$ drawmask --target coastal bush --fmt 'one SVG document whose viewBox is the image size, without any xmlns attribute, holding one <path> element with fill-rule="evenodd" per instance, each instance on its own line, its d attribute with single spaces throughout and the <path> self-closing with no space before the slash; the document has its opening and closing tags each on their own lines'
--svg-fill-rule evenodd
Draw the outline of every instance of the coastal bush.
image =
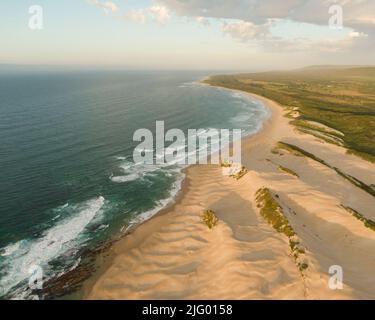
<svg viewBox="0 0 375 320">
<path fill-rule="evenodd" d="M 298 266 L 300 271 L 302 272 L 308 268 L 308 264 L 305 262 L 301 263 L 299 263 Z"/>
<path fill-rule="evenodd" d="M 221 167 L 226 168 L 232 167 L 233 163 L 228 161 L 223 161 L 225 162 L 221 162 Z"/>
<path fill-rule="evenodd" d="M 368 219 L 362 214 L 352 208 L 342 205 L 341 205 L 342 207 L 356 218 L 362 222 L 363 222 L 364 226 L 374 231 L 375 231 L 375 221 Z"/>
<path fill-rule="evenodd" d="M 241 179 L 242 177 L 248 173 L 248 171 L 246 167 L 242 166 L 241 170 L 237 173 L 230 176 L 234 178 L 237 180 Z"/>
<path fill-rule="evenodd" d="M 340 138 L 326 133 L 322 133 L 321 131 L 311 129 L 307 129 L 302 127 L 298 127 L 297 125 L 297 130 L 302 133 L 308 134 L 312 135 L 322 142 L 324 142 L 332 144 L 339 146 L 344 146 L 343 140 Z"/>
<path fill-rule="evenodd" d="M 305 156 L 298 150 L 294 148 L 291 147 L 293 146 L 282 142 L 278 142 L 275 148 L 274 147 L 275 153 L 276 155 L 276 151 L 277 152 L 281 153 L 281 150 L 284 150 L 288 152 L 297 157 L 301 157 Z"/>
<path fill-rule="evenodd" d="M 262 216 L 277 232 L 282 233 L 289 237 L 296 235 L 289 223 L 288 219 L 284 216 L 282 208 L 279 205 L 274 199 L 269 189 L 264 188 L 257 191 L 256 200 Z"/>
<path fill-rule="evenodd" d="M 298 178 L 299 178 L 299 175 L 292 170 L 280 165 L 279 168 L 279 170 L 289 174 Z"/>
<path fill-rule="evenodd" d="M 280 150 L 279 148 L 275 147 L 271 150 L 271 152 L 272 154 L 282 156 L 284 155 Z"/>
<path fill-rule="evenodd" d="M 237 180 L 241 179 L 242 177 L 248 173 L 248 172 L 247 168 L 238 163 L 226 162 L 228 161 L 220 163 L 222 168 L 223 168 L 223 174 L 230 177 L 234 178 Z"/>
<path fill-rule="evenodd" d="M 275 199 L 270 190 L 266 188 L 258 190 L 256 194 L 256 199 L 257 205 L 263 218 L 278 232 L 283 234 L 288 237 L 289 241 L 289 246 L 293 257 L 297 266 L 301 273 L 308 268 L 308 264 L 306 260 L 301 261 L 301 255 L 305 255 L 305 248 L 301 244 L 299 239 L 297 235 L 293 229 L 284 213 L 283 209 Z M 274 196 L 279 199 L 278 195 Z"/>
<path fill-rule="evenodd" d="M 219 220 L 214 211 L 210 210 L 205 210 L 202 215 L 202 221 L 207 225 L 209 229 L 213 229 L 217 224 L 219 221 Z"/>
</svg>

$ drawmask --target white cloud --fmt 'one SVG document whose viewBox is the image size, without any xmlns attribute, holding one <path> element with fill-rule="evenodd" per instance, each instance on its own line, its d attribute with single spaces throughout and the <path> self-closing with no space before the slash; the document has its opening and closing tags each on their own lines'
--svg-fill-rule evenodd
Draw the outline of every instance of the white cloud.
<svg viewBox="0 0 375 320">
<path fill-rule="evenodd" d="M 135 10 L 130 10 L 129 12 L 125 13 L 124 18 L 133 22 L 140 23 L 144 23 L 148 20 L 153 21 L 155 21 L 160 24 L 164 25 L 168 22 L 170 18 L 170 14 L 169 9 L 164 6 L 160 6 L 156 5 L 157 6 L 152 6 L 147 8 Z"/>
<path fill-rule="evenodd" d="M 147 10 L 155 20 L 161 24 L 165 24 L 169 21 L 170 17 L 169 9 L 168 8 L 164 6 L 157 5 L 149 8 Z"/>
<path fill-rule="evenodd" d="M 204 26 L 209 26 L 210 24 L 209 20 L 207 18 L 200 16 L 199 16 L 194 19 L 200 24 Z"/>
<path fill-rule="evenodd" d="M 262 39 L 259 44 L 268 51 L 275 52 L 301 52 L 310 53 L 314 52 L 323 53 L 328 53 L 349 52 L 353 47 L 355 45 L 359 44 L 362 39 L 366 38 L 366 35 L 361 33 L 355 32 L 350 32 L 341 37 L 333 39 L 327 36 L 320 39 L 314 39 L 314 40 L 304 37 L 293 39 L 275 38 L 277 37 Z"/>
<path fill-rule="evenodd" d="M 347 35 L 351 38 L 366 38 L 369 36 L 366 33 L 353 31 L 351 32 Z"/>
<path fill-rule="evenodd" d="M 131 21 L 143 24 L 144 23 L 145 23 L 147 19 L 146 14 L 143 9 L 140 10 L 132 10 L 128 12 L 125 16 L 125 18 Z"/>
<path fill-rule="evenodd" d="M 369 33 L 370 28 L 375 35 L 375 0 L 271 0 L 207 0 L 203 1 L 199 0 L 158 0 L 179 15 L 195 17 L 199 16 L 207 18 L 235 19 L 253 23 L 257 25 L 261 25 L 265 23 L 270 19 L 287 19 L 298 22 L 303 22 L 321 25 L 327 25 L 330 18 L 329 7 L 337 4 L 343 6 L 344 18 L 344 27 L 352 28 L 360 32 L 364 32 Z"/>
<path fill-rule="evenodd" d="M 111 1 L 101 2 L 97 0 L 88 0 L 89 3 L 96 6 L 97 7 L 104 10 L 105 14 L 115 13 L 119 11 L 119 8 L 117 4 Z"/>
<path fill-rule="evenodd" d="M 289 12 L 295 7 L 306 1 L 307 0 L 230 0 L 232 1 L 224 0 L 159 0 L 159 2 L 164 4 L 179 15 L 186 16 L 198 16 L 215 18 L 232 19 L 241 20 L 255 23 L 256 24 L 262 24 L 268 21 L 269 18 L 282 18 L 288 16 Z"/>
<path fill-rule="evenodd" d="M 155 5 L 141 9 L 133 10 L 117 15 L 129 21 L 142 24 L 148 21 L 153 21 L 163 25 L 167 24 L 173 13 L 205 26 L 209 26 L 212 18 L 223 22 L 222 28 L 223 34 L 228 35 L 242 42 L 251 42 L 268 50 L 323 51 L 334 52 L 332 51 L 346 50 L 351 47 L 359 51 L 366 51 L 374 47 L 375 29 L 375 0 L 246 0 L 155 0 Z M 318 25 L 327 26 L 330 18 L 329 7 L 334 4 L 343 6 L 344 20 L 344 26 L 352 31 L 340 38 L 332 38 L 312 39 L 300 37 L 293 39 L 287 34 L 285 38 L 272 36 L 272 21 L 290 20 L 296 22 L 303 22 Z M 86 0 L 101 9 L 107 14 L 119 13 L 120 9 L 115 2 L 99 0 Z"/>
<path fill-rule="evenodd" d="M 180 16 L 194 18 L 197 22 L 212 18 L 225 21 L 222 27 L 223 33 L 243 42 L 249 42 L 253 45 L 258 46 L 266 51 L 275 51 L 304 52 L 309 55 L 325 52 L 346 52 L 348 57 L 366 55 L 375 49 L 375 0 L 229 0 L 157 0 L 159 4 L 167 6 L 171 11 Z M 289 21 L 296 23 L 304 23 L 322 26 L 328 26 L 332 16 L 332 10 L 329 10 L 332 5 L 341 5 L 343 10 L 343 30 L 351 30 L 344 36 L 335 35 L 328 32 L 317 39 L 307 31 L 306 35 L 293 38 L 287 31 L 284 35 L 277 37 L 272 34 L 273 30 L 270 25 L 270 21 Z M 312 26 L 304 30 L 312 30 Z"/>
<path fill-rule="evenodd" d="M 228 34 L 234 38 L 243 41 L 247 41 L 256 39 L 265 38 L 269 35 L 269 23 L 262 25 L 256 25 L 251 22 L 242 21 L 231 23 L 224 23 L 223 30 L 224 34 Z"/>
</svg>

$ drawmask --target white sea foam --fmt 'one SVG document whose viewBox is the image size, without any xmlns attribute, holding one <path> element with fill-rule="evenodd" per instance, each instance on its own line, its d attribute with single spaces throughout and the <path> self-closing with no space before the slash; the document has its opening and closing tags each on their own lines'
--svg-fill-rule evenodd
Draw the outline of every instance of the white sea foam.
<svg viewBox="0 0 375 320">
<path fill-rule="evenodd" d="M 130 228 L 135 225 L 142 223 L 145 221 L 149 220 L 151 218 L 157 213 L 164 208 L 173 201 L 180 190 L 185 176 L 181 171 L 182 170 L 177 168 L 177 169 L 170 170 L 170 171 L 178 173 L 178 177 L 175 182 L 174 182 L 172 187 L 167 198 L 160 200 L 159 201 L 157 205 L 152 209 L 145 212 L 139 214 L 131 221 L 129 226 L 125 229 L 125 232 Z"/>
<path fill-rule="evenodd" d="M 29 277 L 29 268 L 33 265 L 43 267 L 44 276 L 48 276 L 48 262 L 62 254 L 74 246 L 74 241 L 99 212 L 104 204 L 105 199 L 101 196 L 90 200 L 76 207 L 79 211 L 77 214 L 62 221 L 57 225 L 49 229 L 39 238 L 35 240 L 22 240 L 5 248 L 7 254 L 2 269 L 6 273 L 0 280 L 0 287 L 3 291 L 0 295 L 7 292 L 13 287 Z"/>
<path fill-rule="evenodd" d="M 124 156 L 116 156 L 115 158 L 118 160 L 125 160 L 128 158 Z"/>
<path fill-rule="evenodd" d="M 110 178 L 112 182 L 119 183 L 123 183 L 136 180 L 140 178 L 140 175 L 138 173 L 134 173 L 132 174 L 121 176 L 111 176 Z"/>
<path fill-rule="evenodd" d="M 249 135 L 254 134 L 258 132 L 262 129 L 264 122 L 270 117 L 271 113 L 269 109 L 264 106 L 263 102 L 245 94 L 238 92 L 232 91 L 230 95 L 244 105 L 242 109 L 243 110 L 229 120 L 235 126 L 243 128 L 244 135 Z"/>
<path fill-rule="evenodd" d="M 162 169 L 171 165 L 172 164 L 151 164 L 135 163 L 128 161 L 122 163 L 119 167 L 126 174 L 122 175 L 116 175 L 118 176 L 111 175 L 109 178 L 112 182 L 117 183 L 124 183 L 137 180 L 137 179 L 141 179 L 148 175 L 153 174 L 157 171 Z"/>
<path fill-rule="evenodd" d="M 12 244 L 11 244 L 4 248 L 4 253 L 1 254 L 1 256 L 9 256 L 13 254 L 15 252 L 20 248 L 21 242 L 17 242 Z"/>
<path fill-rule="evenodd" d="M 195 81 L 191 82 L 187 82 L 183 83 L 177 87 L 181 88 L 189 88 L 193 86 L 196 86 L 197 84 L 197 82 Z"/>
<path fill-rule="evenodd" d="M 103 224 L 99 226 L 98 230 L 103 230 L 108 228 L 109 226 L 109 224 Z"/>
<path fill-rule="evenodd" d="M 252 115 L 247 112 L 242 112 L 238 114 L 230 119 L 231 123 L 237 124 L 241 124 L 249 120 L 250 120 L 251 116 Z"/>
<path fill-rule="evenodd" d="M 54 221 L 60 218 L 62 216 L 59 214 L 57 215 L 53 218 L 52 217 L 52 221 Z"/>
</svg>

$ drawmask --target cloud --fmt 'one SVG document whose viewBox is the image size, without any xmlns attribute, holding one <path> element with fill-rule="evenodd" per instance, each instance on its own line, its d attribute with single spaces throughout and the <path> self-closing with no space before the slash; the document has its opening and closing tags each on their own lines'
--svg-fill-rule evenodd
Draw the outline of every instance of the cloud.
<svg viewBox="0 0 375 320">
<path fill-rule="evenodd" d="M 366 38 L 369 36 L 366 33 L 353 31 L 351 32 L 350 32 L 348 36 L 351 38 Z"/>
<path fill-rule="evenodd" d="M 152 6 L 147 8 L 135 10 L 130 10 L 129 12 L 125 13 L 124 18 L 127 20 L 134 22 L 143 24 L 144 23 L 148 20 L 155 21 L 160 24 L 165 25 L 170 19 L 170 13 L 168 8 L 164 6 L 155 5 L 157 6 Z"/>
<path fill-rule="evenodd" d="M 117 4 L 111 1 L 101 2 L 97 0 L 88 0 L 89 3 L 103 10 L 104 10 L 105 14 L 115 13 L 119 11 L 119 8 Z"/>
<path fill-rule="evenodd" d="M 268 22 L 262 25 L 256 25 L 251 22 L 241 21 L 233 23 L 224 23 L 222 28 L 224 34 L 228 34 L 234 38 L 243 41 L 247 41 L 257 39 L 264 39 L 269 35 L 270 31 L 269 29 L 270 25 Z"/>
<path fill-rule="evenodd" d="M 329 37 L 324 37 L 320 39 L 310 39 L 306 37 L 301 37 L 293 39 L 289 39 L 277 37 L 268 37 L 260 40 L 258 44 L 270 52 L 279 52 L 277 53 L 286 52 L 301 52 L 310 53 L 314 52 L 319 53 L 332 53 L 345 52 L 349 53 L 352 49 L 363 45 L 363 40 L 367 38 L 367 35 L 363 33 L 353 32 L 349 32 L 341 37 L 333 39 Z"/>
<path fill-rule="evenodd" d="M 168 8 L 164 6 L 157 5 L 149 8 L 147 10 L 153 18 L 154 19 L 161 24 L 165 24 L 169 21 L 170 17 L 169 9 Z"/>
<path fill-rule="evenodd" d="M 203 1 L 199 0 L 158 0 L 179 15 L 186 16 L 227 19 L 235 19 L 260 25 L 264 24 L 271 19 L 286 19 L 298 22 L 302 22 L 321 25 L 328 25 L 328 22 L 332 15 L 329 12 L 329 8 L 334 5 L 342 6 L 344 15 L 344 27 L 354 28 L 356 31 L 369 33 L 370 28 L 375 35 L 375 0 L 267 0 L 207 0 Z"/>
<path fill-rule="evenodd" d="M 148 21 L 153 21 L 163 25 L 167 24 L 171 18 L 172 13 L 178 16 L 188 18 L 188 21 L 194 21 L 204 26 L 209 26 L 212 18 L 222 22 L 222 33 L 242 42 L 249 42 L 269 50 L 322 51 L 332 52 L 336 50 L 347 50 L 351 47 L 356 50 L 368 51 L 375 46 L 375 0 L 244 0 L 155 0 L 152 6 L 123 13 L 119 13 L 120 9 L 115 2 L 99 0 L 86 0 L 90 3 L 103 10 L 107 14 L 129 21 L 142 24 Z M 343 27 L 349 28 L 350 32 L 340 38 L 332 38 L 312 39 L 299 37 L 292 40 L 287 32 L 284 38 L 273 36 L 272 23 L 285 20 L 297 23 L 307 23 L 316 25 L 327 26 L 332 16 L 332 6 L 340 6 L 343 10 Z"/>
<path fill-rule="evenodd" d="M 196 22 L 197 22 L 202 25 L 205 26 L 209 26 L 210 24 L 209 20 L 207 18 L 200 16 L 199 16 L 195 18 Z"/>
<path fill-rule="evenodd" d="M 267 52 L 301 52 L 308 55 L 327 53 L 336 53 L 341 52 L 349 58 L 366 54 L 375 50 L 375 0 L 235 0 L 156 0 L 160 4 L 167 7 L 177 15 L 194 19 L 199 22 L 203 22 L 209 19 L 216 19 L 223 22 L 222 29 L 223 33 L 243 43 L 247 42 L 252 46 L 256 46 Z M 297 25 L 303 23 L 328 27 L 333 15 L 338 13 L 343 12 L 342 20 L 343 24 L 342 36 L 328 32 L 318 39 L 312 35 L 313 26 L 307 28 Z M 301 31 L 308 30 L 304 36 L 297 32 L 298 36 L 293 37 L 288 31 L 278 36 L 272 33 L 278 29 L 271 26 L 273 21 L 276 25 L 285 21 L 290 21 L 290 23 L 296 23 L 295 28 L 302 27 Z"/>
<path fill-rule="evenodd" d="M 125 18 L 131 21 L 143 24 L 144 23 L 145 23 L 147 18 L 146 15 L 145 11 L 141 9 L 142 10 L 132 10 L 125 14 Z"/>
<path fill-rule="evenodd" d="M 207 0 L 203 1 L 199 0 L 158 0 L 179 15 L 188 16 L 198 16 L 216 18 L 241 20 L 255 23 L 256 24 L 263 24 L 270 18 L 282 18 L 287 16 L 292 8 L 300 4 L 301 0 L 230 0 Z"/>
</svg>

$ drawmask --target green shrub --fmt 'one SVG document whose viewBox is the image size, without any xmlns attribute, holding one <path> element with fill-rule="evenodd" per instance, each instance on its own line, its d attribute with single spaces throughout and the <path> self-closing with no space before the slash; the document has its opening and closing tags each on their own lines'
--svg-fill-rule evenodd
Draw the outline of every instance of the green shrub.
<svg viewBox="0 0 375 320">
<path fill-rule="evenodd" d="M 269 189 L 265 188 L 258 190 L 256 196 L 256 200 L 260 209 L 260 213 L 267 222 L 272 225 L 273 228 L 280 233 L 282 233 L 289 237 L 296 235 L 289 223 L 286 217 L 284 216 L 282 208 L 280 207 L 273 197 Z"/>
<path fill-rule="evenodd" d="M 298 236 L 297 236 L 285 215 L 282 208 L 274 198 L 270 190 L 266 188 L 264 188 L 257 191 L 256 196 L 257 205 L 260 209 L 260 213 L 265 220 L 278 232 L 283 234 L 287 236 L 289 240 L 289 245 L 291 253 L 294 258 L 295 262 L 301 273 L 308 268 L 308 264 L 305 262 L 300 262 L 300 255 L 305 254 L 305 249 L 300 243 Z"/>
<path fill-rule="evenodd" d="M 209 229 L 213 229 L 217 224 L 219 221 L 219 220 L 216 215 L 214 211 L 210 210 L 205 210 L 202 215 L 202 221 L 207 225 Z"/>
<path fill-rule="evenodd" d="M 238 173 L 237 173 L 233 175 L 230 176 L 234 178 L 237 180 L 241 179 L 244 176 L 248 173 L 248 171 L 243 165 L 241 169 Z"/>
<path fill-rule="evenodd" d="M 293 171 L 292 170 L 280 165 L 279 168 L 279 170 L 291 175 L 296 177 L 299 178 L 299 175 Z"/>
</svg>

